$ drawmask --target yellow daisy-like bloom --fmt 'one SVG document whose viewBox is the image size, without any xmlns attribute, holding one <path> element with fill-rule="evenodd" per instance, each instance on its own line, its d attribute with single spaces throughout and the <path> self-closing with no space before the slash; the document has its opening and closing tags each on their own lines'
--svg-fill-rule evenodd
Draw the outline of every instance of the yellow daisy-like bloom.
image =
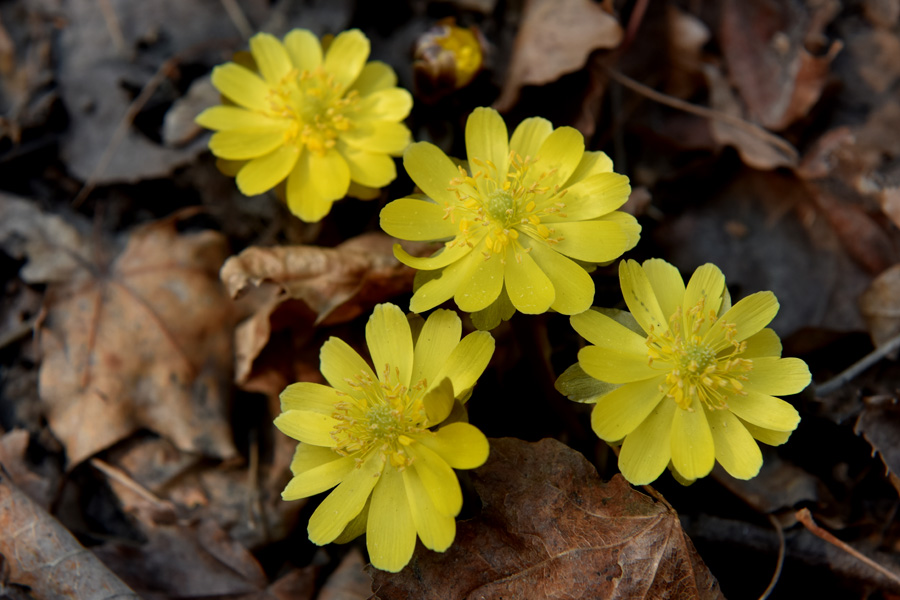
<svg viewBox="0 0 900 600">
<path fill-rule="evenodd" d="M 756 440 L 771 445 L 784 444 L 801 419 L 792 405 L 774 396 L 798 393 L 812 380 L 806 364 L 798 358 L 781 358 L 782 345 L 774 331 L 766 327 L 778 312 L 779 304 L 772 292 L 754 293 L 732 306 L 722 272 L 710 263 L 697 269 L 686 287 L 677 269 L 663 260 L 653 259 L 640 264 L 632 260 L 620 262 L 620 283 L 630 313 L 622 311 L 613 317 L 593 310 L 571 317 L 571 325 L 592 344 L 578 352 L 579 365 L 590 377 L 618 386 L 593 398 L 592 427 L 599 437 L 610 442 L 622 441 L 618 468 L 633 485 L 653 482 L 669 464 L 683 481 L 691 481 L 708 475 L 717 460 L 731 476 L 748 480 L 758 473 L 763 459 Z"/>
<path fill-rule="evenodd" d="M 312 515 L 308 527 L 309 539 L 319 545 L 352 539 L 365 531 L 371 563 L 381 570 L 399 572 L 410 560 L 418 537 L 429 550 L 446 551 L 455 537 L 455 517 L 462 507 L 462 494 L 454 469 L 473 469 L 485 463 L 489 452 L 488 441 L 476 427 L 457 419 L 466 417 L 463 404 L 494 353 L 494 340 L 487 332 L 475 332 L 461 339 L 461 321 L 455 313 L 446 310 L 436 311 L 424 322 L 415 342 L 408 319 L 395 304 L 376 305 L 365 332 L 375 371 L 348 345 L 336 337 L 328 340 L 321 349 L 321 372 L 331 387 L 313 383 L 295 383 L 281 394 L 282 413 L 274 423 L 285 434 L 300 441 L 290 468 L 294 476 L 282 494 L 285 501 L 303 498 L 334 488 Z"/>
<path fill-rule="evenodd" d="M 400 239 L 420 241 L 445 241 L 444 246 L 431 258 L 416 258 L 395 245 L 395 254 L 401 262 L 420 270 L 410 308 L 414 313 L 431 309 L 452 297 L 461 310 L 472 312 L 478 328 L 491 328 L 516 312 L 536 314 L 552 309 L 565 314 L 577 314 L 591 307 L 595 288 L 586 268 L 613 260 L 636 244 L 641 228 L 632 216 L 616 210 L 628 199 L 630 189 L 627 177 L 613 173 L 611 160 L 601 152 L 585 152 L 583 136 L 571 127 L 554 128 L 543 118 L 525 119 L 509 138 L 504 121 L 494 109 L 478 108 L 468 118 L 465 133 L 469 169 L 456 165 L 438 148 L 426 142 L 411 145 L 403 156 L 405 169 L 428 198 L 408 197 L 393 201 L 381 211 L 381 227 L 389 234 Z"/>
<path fill-rule="evenodd" d="M 293 29 L 282 41 L 264 32 L 256 35 L 248 42 L 256 71 L 231 61 L 212 70 L 212 83 L 233 105 L 214 106 L 200 114 L 195 122 L 216 132 L 209 141 L 212 153 L 221 159 L 239 162 L 231 167 L 241 192 L 249 196 L 264 193 L 286 180 L 286 200 L 291 211 L 304 221 L 315 222 L 327 215 L 333 202 L 349 193 L 363 198 L 372 197 L 372 188 L 381 188 L 397 177 L 393 156 L 399 156 L 410 142 L 410 131 L 400 123 L 410 112 L 413 100 L 407 91 L 396 87 L 397 77 L 390 67 L 379 61 L 366 62 L 370 52 L 370 41 L 358 30 L 349 30 L 336 36 L 325 52 L 316 36 L 307 30 Z"/>
</svg>

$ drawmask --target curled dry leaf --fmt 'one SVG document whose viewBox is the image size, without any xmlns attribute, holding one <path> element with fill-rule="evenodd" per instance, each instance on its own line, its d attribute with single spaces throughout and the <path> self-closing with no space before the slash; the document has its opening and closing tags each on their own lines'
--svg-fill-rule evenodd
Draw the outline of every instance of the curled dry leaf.
<svg viewBox="0 0 900 600">
<path fill-rule="evenodd" d="M 718 586 L 681 527 L 677 514 L 633 489 L 618 475 L 608 482 L 602 482 L 593 466 L 580 454 L 551 438 L 533 444 L 505 437 L 491 440 L 491 454 L 487 463 L 471 475 L 484 506 L 478 518 L 458 523 L 456 541 L 444 555 L 418 548 L 410 565 L 398 574 L 375 571 L 373 589 L 382 600 L 429 597 L 443 600 L 472 598 L 488 600 L 506 598 L 629 599 L 634 598 L 723 599 Z"/>
<path fill-rule="evenodd" d="M 0 540 L 0 563 L 4 558 L 9 571 L 9 583 L 30 587 L 34 598 L 76 598 L 88 600 L 102 600 L 114 597 L 123 599 L 139 597 L 98 560 L 92 552 L 86 549 L 57 521 L 14 485 L 5 473 L 0 472 Z"/>
<path fill-rule="evenodd" d="M 233 299 L 246 294 L 256 288 L 269 289 L 253 315 L 239 326 L 236 335 L 236 380 L 244 386 L 253 376 L 256 361 L 276 331 L 285 328 L 303 328 L 307 336 L 313 325 L 327 325 L 349 321 L 378 303 L 410 290 L 415 272 L 395 259 L 392 248 L 396 240 L 380 233 L 368 233 L 349 240 L 334 248 L 307 246 L 269 247 L 252 247 L 227 260 L 221 271 L 221 277 Z M 275 381 L 252 388 L 256 391 L 279 388 L 280 383 Z M 427 253 L 434 250 L 422 245 L 406 249 L 413 253 Z"/>
<path fill-rule="evenodd" d="M 28 214 L 15 232 L 0 231 L 0 243 L 5 247 L 24 238 L 23 251 L 37 249 L 22 274 L 31 282 L 51 281 L 45 297 L 45 315 L 38 334 L 43 358 L 40 373 L 40 394 L 51 430 L 65 445 L 70 467 L 143 427 L 169 437 L 180 449 L 226 459 L 235 454 L 226 412 L 231 374 L 231 307 L 215 275 L 226 254 L 224 237 L 211 231 L 182 234 L 176 230 L 178 216 L 145 225 L 127 235 L 121 252 L 109 251 L 112 241 L 92 243 L 55 217 L 46 215 L 25 200 L 0 196 L 0 214 Z"/>
<path fill-rule="evenodd" d="M 590 53 L 595 50 L 615 48 L 621 42 L 623 31 L 616 18 L 605 11 L 600 4 L 589 0 L 527 0 L 503 88 L 495 106 L 499 111 L 507 111 L 517 102 L 522 87 L 529 85 L 540 85 L 555 81 L 563 75 L 576 71 L 584 66 Z"/>
</svg>

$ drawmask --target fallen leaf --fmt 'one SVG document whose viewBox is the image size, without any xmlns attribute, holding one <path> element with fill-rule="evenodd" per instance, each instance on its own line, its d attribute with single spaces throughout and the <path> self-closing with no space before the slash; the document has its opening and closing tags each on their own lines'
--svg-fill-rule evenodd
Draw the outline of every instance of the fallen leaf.
<svg viewBox="0 0 900 600">
<path fill-rule="evenodd" d="M 77 598 L 81 599 L 128 598 L 139 598 L 90 551 L 86 549 L 57 521 L 14 485 L 4 473 L 0 473 L 0 542 L 0 562 L 5 562 L 9 570 L 9 582 L 28 587 L 35 598 Z"/>
<path fill-rule="evenodd" d="M 225 407 L 230 391 L 232 344 L 230 304 L 218 281 L 217 272 L 226 254 L 224 237 L 212 230 L 182 234 L 176 230 L 179 215 L 139 227 L 125 237 L 121 249 L 111 240 L 91 244 L 53 216 L 42 213 L 25 200 L 1 196 L 0 214 L 29 215 L 16 220 L 22 226 L 13 233 L 0 227 L 0 245 L 7 247 L 24 238 L 23 251 L 37 250 L 21 273 L 30 282 L 51 281 L 45 296 L 46 313 L 38 331 L 41 351 L 40 394 L 51 430 L 65 445 L 70 467 L 143 427 L 169 437 L 180 449 L 225 459 L 235 454 Z"/>
<path fill-rule="evenodd" d="M 684 532 L 675 513 L 634 490 L 620 475 L 603 483 L 592 465 L 582 456 L 556 440 L 546 439 L 533 444 L 507 437 L 491 440 L 490 460 L 471 475 L 484 506 L 480 517 L 459 523 L 455 543 L 443 554 L 425 550 L 420 544 L 409 566 L 396 575 L 371 569 L 374 574 L 373 588 L 380 599 L 411 598 L 459 599 L 544 598 L 664 598 L 680 599 L 723 598 L 721 591 Z"/>
<path fill-rule="evenodd" d="M 557 80 L 563 75 L 576 71 L 584 66 L 588 57 L 594 50 L 616 48 L 622 39 L 623 31 L 616 18 L 605 11 L 601 5 L 590 0 L 527 0 L 515 42 L 502 91 L 494 106 L 502 112 L 509 110 L 517 101 L 522 87 L 529 85 L 541 85 Z"/>
<path fill-rule="evenodd" d="M 830 499 L 821 481 L 811 474 L 796 466 L 783 460 L 774 452 L 767 448 L 763 448 L 764 456 L 763 464 L 758 475 L 751 480 L 738 480 L 727 474 L 718 463 L 713 470 L 713 478 L 762 514 L 770 514 L 795 507 L 802 502 L 817 502 L 823 494 Z"/>
<path fill-rule="evenodd" d="M 806 116 L 811 108 L 819 99 L 828 77 L 830 64 L 842 47 L 840 43 L 833 44 L 824 56 L 814 57 L 804 46 L 805 40 L 821 33 L 808 30 L 811 23 L 820 29 L 827 25 L 833 15 L 818 18 L 800 3 L 771 0 L 730 0 L 722 4 L 720 42 L 731 80 L 740 93 L 751 119 L 772 130 L 782 130 L 798 119 Z M 817 9 L 821 11 L 831 11 L 826 3 L 819 3 Z"/>
<path fill-rule="evenodd" d="M 867 322 L 869 332 L 875 345 L 879 346 L 900 334 L 900 264 L 890 267 L 874 279 L 869 287 L 860 297 L 860 309 Z"/>
<path fill-rule="evenodd" d="M 338 567 L 329 577 L 323 586 L 316 600 L 369 600 L 372 596 L 372 580 L 366 573 L 364 568 L 366 564 L 359 550 L 354 547 L 341 561 Z"/>
<path fill-rule="evenodd" d="M 25 456 L 31 438 L 27 430 L 15 429 L 0 436 L 0 465 L 5 473 L 17 487 L 43 509 L 49 509 L 54 497 L 57 486 L 59 480 L 54 481 L 45 474 L 38 474 Z"/>
<path fill-rule="evenodd" d="M 865 399 L 865 407 L 857 419 L 854 429 L 855 433 L 864 437 L 872 447 L 873 457 L 877 452 L 884 464 L 890 480 L 900 494 L 900 444 L 897 443 L 900 438 L 900 408 L 895 397 L 877 397 Z"/>
</svg>

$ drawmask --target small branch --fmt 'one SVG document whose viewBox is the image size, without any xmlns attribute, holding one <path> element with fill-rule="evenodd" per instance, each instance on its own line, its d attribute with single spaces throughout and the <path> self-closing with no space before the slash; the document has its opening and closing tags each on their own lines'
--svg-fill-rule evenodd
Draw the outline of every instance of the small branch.
<svg viewBox="0 0 900 600">
<path fill-rule="evenodd" d="M 804 508 L 796 512 L 796 518 L 812 533 L 818 537 L 844 551 L 870 567 L 889 579 L 900 585 L 900 577 L 861 553 L 836 537 L 816 524 L 811 515 L 809 509 Z"/>
<path fill-rule="evenodd" d="M 797 158 L 797 151 L 789 142 L 759 126 L 733 115 L 698 105 L 693 104 L 655 90 L 631 78 L 612 68 L 607 67 L 606 71 L 612 79 L 635 92 L 664 105 L 705 118 L 722 122 L 740 129 L 767 142 L 782 151 L 787 156 Z"/>
<path fill-rule="evenodd" d="M 773 515 L 769 514 L 768 519 L 775 529 L 778 536 L 779 544 L 778 554 L 775 571 L 769 584 L 758 600 L 766 600 L 770 595 L 774 589 L 780 577 L 782 571 L 786 550 L 786 543 L 784 533 L 780 523 Z"/>
<path fill-rule="evenodd" d="M 237 29 L 243 38 L 247 39 L 253 34 L 254 30 L 237 1 L 238 0 L 220 0 L 223 7 L 226 13 Z"/>
<path fill-rule="evenodd" d="M 900 334 L 889 340 L 831 379 L 819 385 L 815 386 L 815 396 L 822 397 L 834 392 L 891 353 L 900 348 Z"/>
</svg>

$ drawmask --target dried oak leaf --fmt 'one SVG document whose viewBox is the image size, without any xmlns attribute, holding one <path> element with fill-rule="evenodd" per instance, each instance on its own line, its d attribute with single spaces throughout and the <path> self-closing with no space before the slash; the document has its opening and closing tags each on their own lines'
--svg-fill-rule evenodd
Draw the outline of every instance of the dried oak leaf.
<svg viewBox="0 0 900 600">
<path fill-rule="evenodd" d="M 516 38 L 505 81 L 501 93 L 494 106 L 501 111 L 508 111 L 517 101 L 522 87 L 529 85 L 541 85 L 557 80 L 563 75 L 576 71 L 584 66 L 590 53 L 595 50 L 615 48 L 621 42 L 623 31 L 616 18 L 605 11 L 601 5 L 590 0 L 528 0 Z"/>
<path fill-rule="evenodd" d="M 717 583 L 683 531 L 676 514 L 636 491 L 620 475 L 603 483 L 592 465 L 581 454 L 550 438 L 533 444 L 505 437 L 492 440 L 489 461 L 471 475 L 484 506 L 478 518 L 459 523 L 455 543 L 442 555 L 419 546 L 409 566 L 396 575 L 375 570 L 373 588 L 382 600 L 398 598 L 473 599 L 529 598 L 584 599 L 666 598 L 723 599 Z"/>
<path fill-rule="evenodd" d="M 31 588 L 34 598 L 76 598 L 88 600 L 102 600 L 114 597 L 124 599 L 139 598 L 89 551 L 83 547 L 59 522 L 15 486 L 5 474 L 0 471 L 0 560 L 9 570 L 8 582 Z"/>
<path fill-rule="evenodd" d="M 45 299 L 45 314 L 38 333 L 42 358 L 39 387 L 50 428 L 66 448 L 70 467 L 143 427 L 169 437 L 180 449 L 225 459 L 235 454 L 226 408 L 231 376 L 232 347 L 231 306 L 216 276 L 227 251 L 222 235 L 209 231 L 181 234 L 176 229 L 179 215 L 137 228 L 125 237 L 121 252 L 105 252 L 116 240 L 94 244 L 60 219 L 43 213 L 28 201 L 0 195 L 0 216 L 16 215 L 19 226 L 10 232 L 0 225 L 0 245 L 34 253 L 20 275 L 30 283 L 49 281 Z"/>
</svg>

